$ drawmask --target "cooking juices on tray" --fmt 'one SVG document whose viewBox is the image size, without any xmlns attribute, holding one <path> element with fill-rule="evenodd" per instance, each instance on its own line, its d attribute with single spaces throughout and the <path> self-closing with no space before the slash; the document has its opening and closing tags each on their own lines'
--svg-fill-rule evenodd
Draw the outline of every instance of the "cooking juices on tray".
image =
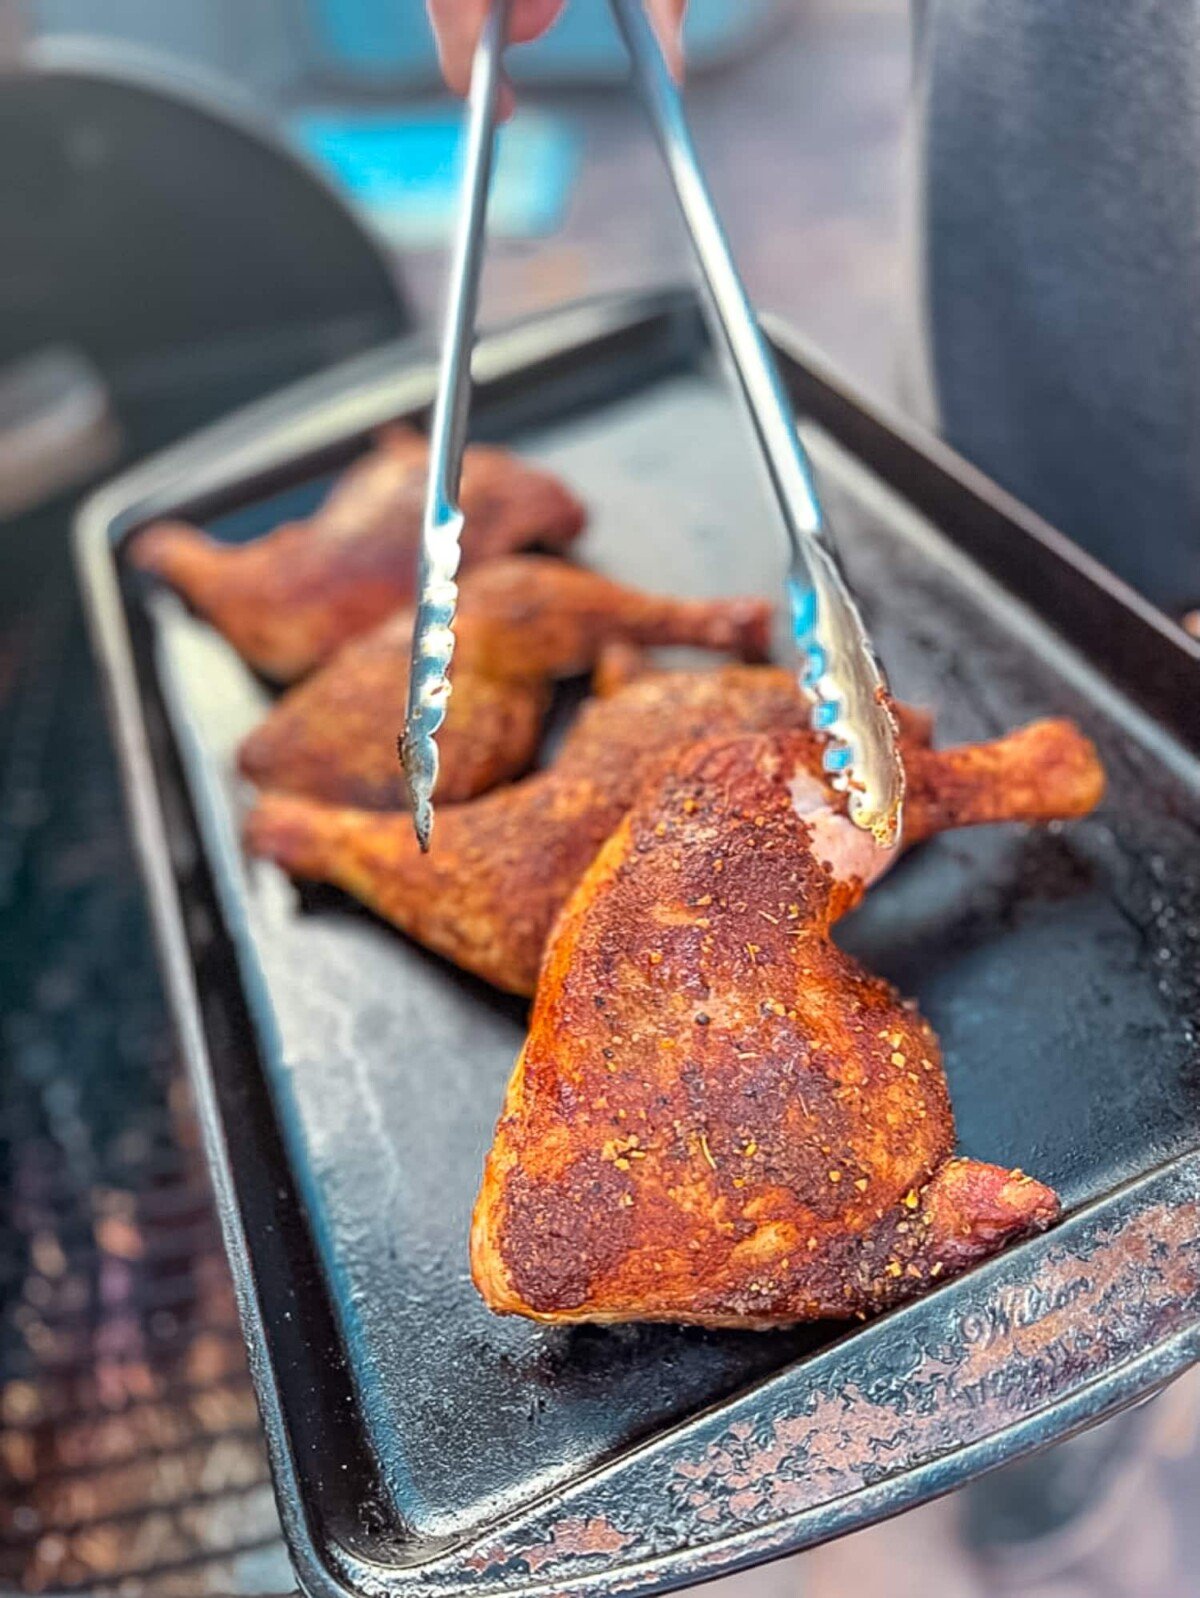
<svg viewBox="0 0 1200 1598">
<path fill-rule="evenodd" d="M 566 543 L 582 519 L 567 490 L 500 451 L 470 451 L 477 464 L 475 576 L 464 585 L 457 735 L 447 744 L 449 796 L 432 854 L 421 855 L 404 812 L 397 768 L 382 764 L 402 715 L 409 615 L 396 615 L 287 697 L 243 748 L 242 767 L 266 788 L 247 824 L 248 846 L 293 873 L 343 886 L 418 941 L 502 988 L 535 996 L 530 1034 L 514 1073 L 474 1217 L 471 1266 L 490 1306 L 547 1320 L 664 1320 L 747 1327 L 869 1314 L 918 1293 L 1057 1215 L 1054 1193 L 1023 1174 L 952 1156 L 955 1129 L 935 1035 L 916 1010 L 835 946 L 828 931 L 890 861 L 851 825 L 822 775 L 821 746 L 791 675 L 771 666 L 723 665 L 708 671 L 654 671 L 624 653 L 631 643 L 687 642 L 755 659 L 764 651 L 767 614 L 759 601 L 687 602 L 647 596 L 553 560 L 484 561 L 528 542 Z M 174 526 L 143 533 L 134 557 L 169 578 L 260 668 L 282 678 L 300 674 L 409 598 L 424 452 L 412 434 L 398 433 L 353 469 L 319 514 L 232 554 Z M 1069 721 L 1044 721 L 989 743 L 934 752 L 927 717 L 903 711 L 908 843 L 949 828 L 1005 820 L 1040 822 L 1086 814 L 1100 799 L 1104 777 L 1092 746 Z M 551 768 L 505 786 L 532 758 L 550 680 L 596 665 L 614 691 L 586 703 Z"/>
</svg>

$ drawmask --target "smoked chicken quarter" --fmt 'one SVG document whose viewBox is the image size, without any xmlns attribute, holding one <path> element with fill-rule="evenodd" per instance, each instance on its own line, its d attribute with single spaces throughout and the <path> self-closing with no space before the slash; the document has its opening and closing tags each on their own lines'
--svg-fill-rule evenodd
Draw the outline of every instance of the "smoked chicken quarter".
<svg viewBox="0 0 1200 1598">
<path fill-rule="evenodd" d="M 275 682 L 291 682 L 313 670 L 350 639 L 372 629 L 414 598 L 428 461 L 427 440 L 409 428 L 395 427 L 383 431 L 373 449 L 341 476 L 320 508 L 306 520 L 287 523 L 245 545 L 224 544 L 185 522 L 163 522 L 148 527 L 131 542 L 132 563 L 163 578 L 228 639 L 252 667 Z M 476 445 L 465 450 L 460 497 L 465 523 L 462 539 L 462 570 L 532 546 L 556 550 L 568 546 L 584 527 L 583 507 L 560 482 L 502 449 Z"/>
<path fill-rule="evenodd" d="M 490 1308 L 552 1322 L 650 1320 L 755 1328 L 877 1313 L 1054 1220 L 1059 1204 L 1050 1189 L 1021 1173 L 954 1156 L 954 1123 L 936 1036 L 917 1010 L 832 943 L 830 926 L 856 904 L 888 859 L 849 820 L 820 777 L 811 734 L 792 732 L 702 741 L 651 782 L 583 876 L 550 938 L 525 1045 L 513 1076 L 475 1210 L 470 1249 L 474 1280 Z M 933 826 L 938 802 L 923 814 L 918 800 L 917 828 Z"/>
</svg>

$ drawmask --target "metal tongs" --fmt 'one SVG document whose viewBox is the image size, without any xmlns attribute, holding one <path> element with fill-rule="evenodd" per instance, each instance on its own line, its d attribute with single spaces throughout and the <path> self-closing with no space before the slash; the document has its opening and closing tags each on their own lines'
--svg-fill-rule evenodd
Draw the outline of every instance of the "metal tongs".
<svg viewBox="0 0 1200 1598">
<path fill-rule="evenodd" d="M 786 586 L 802 685 L 814 696 L 813 725 L 829 737 L 824 763 L 835 785 L 847 792 L 850 818 L 886 848 L 897 847 L 901 837 L 904 778 L 886 680 L 836 557 L 813 475 L 779 377 L 744 289 L 697 160 L 678 92 L 640 0 L 609 0 L 629 52 L 638 86 L 659 140 L 709 295 L 710 320 L 731 358 L 793 552 Z M 471 344 L 497 87 L 507 16 L 507 1 L 493 5 L 475 59 L 472 76 L 467 166 L 431 447 L 431 470 L 406 728 L 401 745 L 419 840 L 428 848 L 438 759 L 434 737 L 446 711 L 461 515 L 454 504 L 461 464 Z"/>
<path fill-rule="evenodd" d="M 465 163 L 443 331 L 438 382 L 431 423 L 429 474 L 425 502 L 406 722 L 400 741 L 400 755 L 409 788 L 415 830 L 422 849 L 429 848 L 434 816 L 433 797 L 439 766 L 436 735 L 444 720 L 450 693 L 449 670 L 454 648 L 453 622 L 457 606 L 457 581 L 464 517 L 458 502 L 470 393 L 470 374 L 503 52 L 508 32 L 509 0 L 493 0 L 472 62 Z"/>
</svg>

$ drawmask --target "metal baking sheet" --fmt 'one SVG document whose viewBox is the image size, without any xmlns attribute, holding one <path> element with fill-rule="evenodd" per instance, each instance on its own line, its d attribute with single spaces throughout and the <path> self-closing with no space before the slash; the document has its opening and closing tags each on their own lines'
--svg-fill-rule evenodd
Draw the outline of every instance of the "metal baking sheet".
<svg viewBox="0 0 1200 1598">
<path fill-rule="evenodd" d="M 266 707 L 267 693 L 214 632 L 119 567 L 119 538 L 154 513 L 196 511 L 226 537 L 252 537 L 315 498 L 329 466 L 352 455 L 373 423 L 423 409 L 429 368 L 370 361 L 267 406 L 112 490 L 83 517 L 81 555 L 165 953 L 205 1118 L 288 1531 L 303 1583 L 311 1590 L 646 1589 L 675 1584 L 816 1540 L 938 1491 L 1135 1397 L 1194 1357 L 1200 1308 L 1200 1080 L 1196 1039 L 1200 885 L 1197 659 L 1183 639 L 986 483 L 857 402 L 777 334 L 850 568 L 899 694 L 937 709 L 943 739 L 984 738 L 1043 713 L 1074 715 L 1101 746 L 1112 790 L 1096 818 L 1041 833 L 1007 827 L 940 839 L 906 860 L 841 931 L 842 942 L 919 1001 L 941 1036 L 964 1152 L 1022 1166 L 1059 1188 L 1070 1215 L 1064 1225 L 872 1325 L 757 1334 L 652 1327 L 549 1329 L 489 1315 L 468 1281 L 465 1235 L 484 1153 L 523 1029 L 523 1008 L 414 947 L 336 893 L 297 890 L 272 867 L 242 860 L 237 838 L 248 795 L 233 773 L 233 748 Z M 778 591 L 782 553 L 745 436 L 688 296 L 577 308 L 492 340 L 481 353 L 477 429 L 560 471 L 593 515 L 579 557 L 626 580 L 681 592 Z"/>
</svg>

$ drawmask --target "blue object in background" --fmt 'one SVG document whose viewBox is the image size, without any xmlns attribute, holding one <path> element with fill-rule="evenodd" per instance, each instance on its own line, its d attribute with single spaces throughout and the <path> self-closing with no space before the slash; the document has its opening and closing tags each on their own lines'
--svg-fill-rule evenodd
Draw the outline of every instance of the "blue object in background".
<svg viewBox="0 0 1200 1598">
<path fill-rule="evenodd" d="M 290 119 L 291 132 L 308 155 L 318 161 L 391 244 L 407 247 L 427 247 L 443 243 L 449 235 L 456 212 L 463 122 L 461 109 L 456 105 L 396 112 L 324 110 L 303 113 Z M 524 108 L 499 132 L 489 208 L 489 228 L 496 237 L 520 238 L 549 234 L 561 225 L 579 162 L 579 138 L 568 119 Z"/>
<path fill-rule="evenodd" d="M 436 73 L 436 61 L 423 0 L 306 0 L 316 53 L 325 69 L 365 82 L 426 82 Z M 628 63 L 606 0 L 573 0 L 545 38 L 510 54 L 508 65 L 514 79 L 527 82 L 608 80 L 624 76 Z M 689 60 L 697 68 L 714 65 L 745 44 L 777 8 L 777 0 L 691 0 L 685 34 Z"/>
</svg>

